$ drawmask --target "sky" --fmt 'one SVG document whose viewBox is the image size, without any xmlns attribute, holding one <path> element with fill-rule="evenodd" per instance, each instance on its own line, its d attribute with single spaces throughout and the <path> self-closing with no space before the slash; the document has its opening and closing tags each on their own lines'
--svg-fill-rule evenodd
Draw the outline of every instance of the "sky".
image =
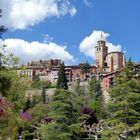
<svg viewBox="0 0 140 140">
<path fill-rule="evenodd" d="M 140 62 L 140 56 L 139 58 L 140 50 L 140 26 L 140 0 L 0 0 L 0 9 L 2 9 L 2 16 L 0 19 L 0 25 L 4 25 L 9 29 L 3 36 L 4 42 L 7 46 L 7 51 L 13 53 L 20 58 L 20 62 L 25 64 L 29 61 L 36 60 L 57 59 L 62 59 L 66 64 L 70 65 L 82 63 L 87 61 L 91 64 L 94 64 L 94 48 L 101 35 L 101 33 L 106 40 L 107 45 L 109 48 L 109 52 L 116 51 L 120 51 L 124 52 L 126 59 L 131 57 L 133 61 Z"/>
</svg>

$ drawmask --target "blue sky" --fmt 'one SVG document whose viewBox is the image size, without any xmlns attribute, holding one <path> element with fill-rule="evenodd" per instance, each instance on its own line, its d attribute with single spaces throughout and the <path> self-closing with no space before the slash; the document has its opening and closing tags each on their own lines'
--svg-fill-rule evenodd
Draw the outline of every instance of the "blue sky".
<svg viewBox="0 0 140 140">
<path fill-rule="evenodd" d="M 139 17 L 140 9 L 140 0 L 27 0 L 1 0 L 0 4 L 0 8 L 2 8 L 3 16 L 0 20 L 0 24 L 4 24 L 9 30 L 4 36 L 5 42 L 8 46 L 8 50 L 18 55 L 21 59 L 21 63 L 25 63 L 32 60 L 56 58 L 60 58 L 69 64 L 77 64 L 88 60 L 91 64 L 94 63 L 94 47 L 101 34 L 107 39 L 107 43 L 110 51 L 121 51 L 125 52 L 126 58 L 132 57 L 132 60 L 138 62 L 140 61 L 139 52 L 140 54 L 140 47 L 139 43 L 140 39 L 140 15 Z"/>
</svg>

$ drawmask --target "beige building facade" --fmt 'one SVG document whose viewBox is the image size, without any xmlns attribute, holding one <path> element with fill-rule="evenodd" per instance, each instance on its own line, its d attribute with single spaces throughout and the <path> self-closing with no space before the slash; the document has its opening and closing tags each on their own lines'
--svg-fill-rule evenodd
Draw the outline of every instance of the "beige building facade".
<svg viewBox="0 0 140 140">
<path fill-rule="evenodd" d="M 108 75 L 109 73 L 115 73 L 125 67 L 125 58 L 123 53 L 121 52 L 108 52 L 108 46 L 106 45 L 106 41 L 101 35 L 101 38 L 97 41 L 97 45 L 95 47 L 95 65 L 92 65 L 90 68 L 88 73 L 82 73 L 81 70 L 81 65 L 67 66 L 65 66 L 65 71 L 67 78 L 68 82 L 76 82 L 77 80 L 84 81 L 88 81 L 93 77 L 99 77 L 96 79 L 101 79 L 100 77 L 106 78 L 107 79 L 108 76 L 106 77 L 104 77 L 104 75 Z M 51 60 L 47 60 L 31 61 L 31 62 L 27 64 L 26 69 L 22 70 L 18 69 L 16 73 L 20 76 L 26 75 L 25 76 L 29 77 L 30 80 L 32 80 L 34 76 L 39 76 L 40 80 L 49 81 L 52 83 L 56 83 L 58 79 L 58 72 L 60 68 L 61 62 L 61 60 L 59 59 L 49 59 Z M 102 83 L 104 84 L 103 85 L 104 89 L 108 89 L 110 80 L 105 80 L 107 81 Z"/>
<path fill-rule="evenodd" d="M 103 40 L 102 36 L 101 39 L 97 42 L 97 46 L 95 46 L 95 64 L 97 68 L 97 71 L 100 73 L 106 72 L 107 73 L 114 71 L 116 71 L 122 69 L 125 65 L 125 58 L 123 52 L 115 51 L 117 52 L 112 52 L 108 53 L 108 46 L 106 46 L 106 42 L 104 38 Z"/>
<path fill-rule="evenodd" d="M 28 78 L 30 80 L 34 79 L 33 78 L 33 69 L 17 69 L 17 75 L 20 77 Z"/>
</svg>

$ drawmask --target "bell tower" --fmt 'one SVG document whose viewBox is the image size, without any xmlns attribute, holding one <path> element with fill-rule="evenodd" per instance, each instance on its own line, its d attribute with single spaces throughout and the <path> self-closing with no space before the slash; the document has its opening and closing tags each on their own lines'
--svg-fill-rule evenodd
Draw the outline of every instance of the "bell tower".
<svg viewBox="0 0 140 140">
<path fill-rule="evenodd" d="M 101 36 L 99 40 L 97 42 L 97 46 L 95 46 L 95 63 L 100 73 L 101 71 L 102 73 L 104 66 L 105 68 L 105 57 L 107 56 L 108 52 L 108 47 L 106 46 L 106 42 L 104 38 L 103 37 L 102 33 Z"/>
</svg>

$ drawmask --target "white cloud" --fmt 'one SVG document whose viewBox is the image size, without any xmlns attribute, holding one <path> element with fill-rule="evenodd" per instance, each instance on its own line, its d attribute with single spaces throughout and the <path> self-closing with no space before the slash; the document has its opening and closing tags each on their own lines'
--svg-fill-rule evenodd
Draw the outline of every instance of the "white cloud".
<svg viewBox="0 0 140 140">
<path fill-rule="evenodd" d="M 112 43 L 108 42 L 106 38 L 110 36 L 110 34 L 108 33 L 106 33 L 102 31 L 93 31 L 92 34 L 91 34 L 83 39 L 81 43 L 80 44 L 80 48 L 79 46 L 80 52 L 81 52 L 85 54 L 85 55 L 93 58 L 94 60 L 95 54 L 94 56 L 95 48 L 96 44 L 97 46 L 97 42 L 101 37 L 101 33 L 104 39 L 105 39 L 107 43 L 105 44 L 108 46 L 109 52 L 117 51 L 121 51 L 122 46 L 120 45 L 115 45 Z"/>
<path fill-rule="evenodd" d="M 0 0 L 0 8 L 2 8 L 2 18 L 0 18 L 0 24 L 4 24 L 7 27 L 14 29 L 24 29 L 30 26 L 37 24 L 42 21 L 46 18 L 53 17 L 58 17 L 63 16 L 67 14 L 69 14 L 73 17 L 76 13 L 76 9 L 70 2 L 70 0 Z"/>
<path fill-rule="evenodd" d="M 44 43 L 48 43 L 52 42 L 54 38 L 50 36 L 47 34 L 43 34 L 44 39 L 43 42 Z"/>
<path fill-rule="evenodd" d="M 72 17 L 75 15 L 76 15 L 77 11 L 73 6 L 70 10 L 69 8 L 69 12 Z"/>
<path fill-rule="evenodd" d="M 92 1 L 94 0 L 83 0 L 84 4 L 88 7 L 92 7 Z"/>
<path fill-rule="evenodd" d="M 29 42 L 25 41 L 21 39 L 6 39 L 3 43 L 7 45 L 7 51 L 10 53 L 12 53 L 20 58 L 20 62 L 25 64 L 26 63 L 33 60 L 38 60 L 43 59 L 41 60 L 52 59 L 61 59 L 67 64 L 73 63 L 75 61 L 73 56 L 65 49 L 68 47 L 60 45 L 59 45 L 55 43 L 51 42 L 46 44 L 45 43 L 41 43 L 37 41 Z"/>
</svg>

